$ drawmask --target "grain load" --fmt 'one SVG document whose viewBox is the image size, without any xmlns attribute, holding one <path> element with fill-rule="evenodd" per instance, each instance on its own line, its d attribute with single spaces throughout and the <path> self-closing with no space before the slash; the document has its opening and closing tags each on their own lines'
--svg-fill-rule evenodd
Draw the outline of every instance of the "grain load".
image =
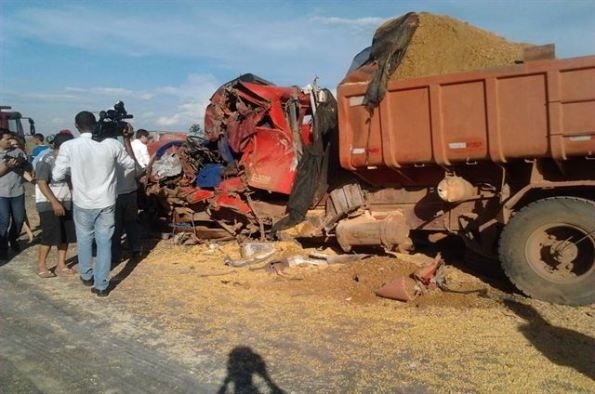
<svg viewBox="0 0 595 394">
<path fill-rule="evenodd" d="M 502 37 L 451 17 L 423 12 L 418 14 L 419 18 L 419 24 L 413 35 L 399 66 L 391 75 L 391 79 L 406 79 L 423 76 L 449 73 L 461 71 L 476 70 L 491 68 L 508 65 L 523 59 L 523 50 L 529 44 L 511 42 Z"/>
</svg>

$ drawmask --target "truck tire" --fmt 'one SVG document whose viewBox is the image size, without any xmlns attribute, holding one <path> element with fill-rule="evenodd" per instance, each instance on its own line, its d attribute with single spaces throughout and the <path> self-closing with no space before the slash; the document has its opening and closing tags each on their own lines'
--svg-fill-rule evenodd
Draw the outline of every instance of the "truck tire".
<svg viewBox="0 0 595 394">
<path fill-rule="evenodd" d="M 584 305 L 595 303 L 595 203 L 585 199 L 570 197 L 555 197 L 537 201 L 525 207 L 513 216 L 509 223 L 504 226 L 499 243 L 499 256 L 504 272 L 514 285 L 528 296 L 553 303 L 572 305 Z"/>
</svg>

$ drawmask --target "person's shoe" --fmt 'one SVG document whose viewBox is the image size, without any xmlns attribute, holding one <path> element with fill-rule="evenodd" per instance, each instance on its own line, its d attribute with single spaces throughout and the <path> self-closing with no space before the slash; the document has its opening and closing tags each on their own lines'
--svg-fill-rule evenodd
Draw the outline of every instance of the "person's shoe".
<svg viewBox="0 0 595 394">
<path fill-rule="evenodd" d="M 109 295 L 110 289 L 108 285 L 108 288 L 101 290 L 97 289 L 94 287 L 91 288 L 91 292 L 99 297 L 106 297 Z"/>
<path fill-rule="evenodd" d="M 18 242 L 19 241 L 13 241 L 15 242 L 11 242 L 10 246 L 11 246 L 12 251 L 16 253 L 20 253 L 21 252 L 21 248 Z"/>
<path fill-rule="evenodd" d="M 94 280 L 92 276 L 90 279 L 85 279 L 81 277 L 79 277 L 84 286 L 85 286 L 89 287 L 94 285 Z"/>
</svg>

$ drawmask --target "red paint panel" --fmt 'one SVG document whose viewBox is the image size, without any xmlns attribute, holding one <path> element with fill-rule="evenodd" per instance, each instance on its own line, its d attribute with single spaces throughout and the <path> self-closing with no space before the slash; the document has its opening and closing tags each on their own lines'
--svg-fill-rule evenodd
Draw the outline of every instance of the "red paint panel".
<svg viewBox="0 0 595 394">
<path fill-rule="evenodd" d="M 259 189 L 286 194 L 290 194 L 295 176 L 294 154 L 292 148 L 292 141 L 283 133 L 278 130 L 259 129 L 246 147 L 244 155 L 240 163 L 246 170 L 246 176 L 248 185 Z"/>
</svg>

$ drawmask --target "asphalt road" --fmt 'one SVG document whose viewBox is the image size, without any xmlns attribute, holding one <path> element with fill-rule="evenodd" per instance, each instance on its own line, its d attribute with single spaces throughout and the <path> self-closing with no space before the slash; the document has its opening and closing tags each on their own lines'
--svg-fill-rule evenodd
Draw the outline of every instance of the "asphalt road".
<svg viewBox="0 0 595 394">
<path fill-rule="evenodd" d="M 0 309 L 0 393 L 214 393 L 222 386 L 221 375 L 225 376 L 226 366 L 213 365 L 208 354 L 201 354 L 198 340 L 161 332 L 150 323 L 128 313 L 109 298 L 99 298 L 92 295 L 89 289 L 81 284 L 77 277 L 39 279 L 32 270 L 36 248 L 31 246 L 0 268 L 0 292 L 2 299 Z"/>
</svg>

